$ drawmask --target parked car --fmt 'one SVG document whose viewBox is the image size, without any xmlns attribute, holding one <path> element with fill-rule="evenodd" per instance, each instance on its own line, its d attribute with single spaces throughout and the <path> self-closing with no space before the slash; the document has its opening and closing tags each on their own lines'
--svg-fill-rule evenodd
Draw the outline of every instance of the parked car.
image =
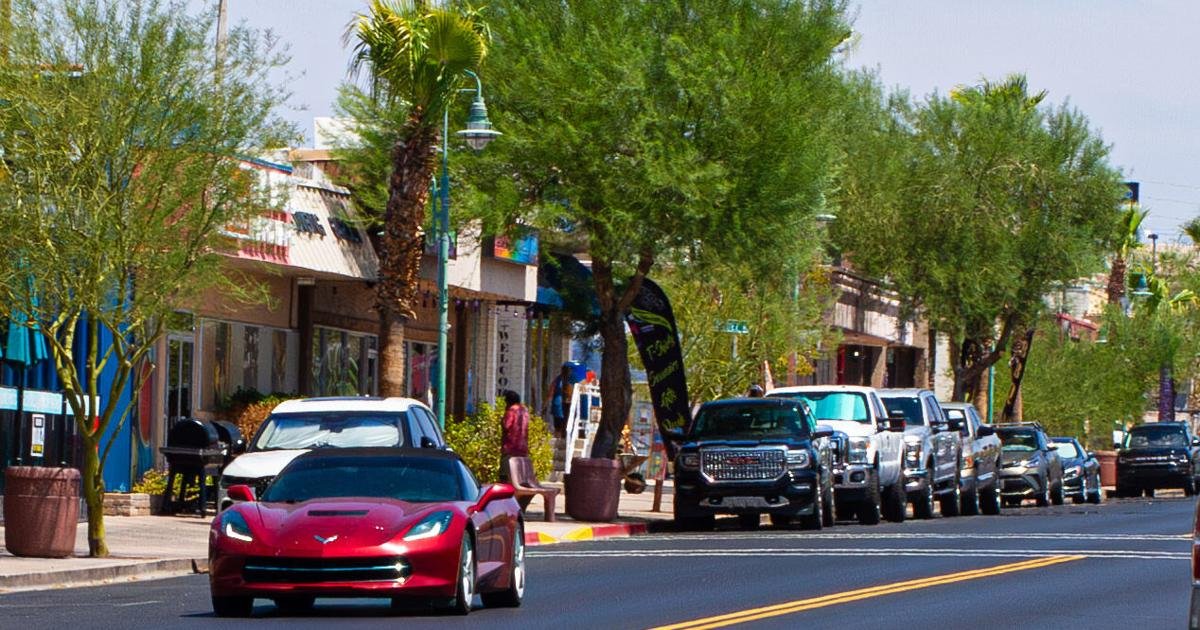
<svg viewBox="0 0 1200 630">
<path fill-rule="evenodd" d="M 1126 435 L 1117 459 L 1117 495 L 1126 497 L 1137 496 L 1144 492 L 1148 496 L 1153 496 L 1155 490 L 1162 488 L 1182 488 L 1187 496 L 1195 495 L 1197 488 L 1197 476 L 1200 472 L 1200 439 L 1193 435 L 1185 422 L 1160 422 L 1140 425 L 1131 429 Z"/>
<path fill-rule="evenodd" d="M 1093 452 L 1087 450 L 1073 437 L 1054 437 L 1051 441 L 1062 462 L 1064 474 L 1064 493 L 1076 503 L 1088 502 L 1098 505 L 1102 500 L 1102 492 L 1100 478 L 1100 465 Z"/>
<path fill-rule="evenodd" d="M 769 515 L 774 525 L 783 526 L 798 518 L 804 529 L 818 529 L 833 524 L 835 501 L 828 438 L 834 434 L 831 428 L 817 426 L 807 407 L 801 402 L 787 399 L 742 398 L 710 402 L 702 405 L 686 433 L 678 433 L 671 437 L 682 443 L 675 460 L 674 520 L 682 529 L 712 529 L 716 514 L 736 514 L 744 527 L 758 527 L 763 513 Z"/>
<path fill-rule="evenodd" d="M 1064 503 L 1063 471 L 1062 462 L 1039 423 L 1019 423 L 996 427 L 996 433 L 1001 441 L 1001 480 L 1002 498 L 1006 506 L 1018 506 L 1025 498 L 1034 498 L 1038 506 L 1059 505 Z"/>
<path fill-rule="evenodd" d="M 251 486 L 261 494 L 284 466 L 309 450 L 323 448 L 414 446 L 428 448 L 445 448 L 445 442 L 432 412 L 423 403 L 405 398 L 325 397 L 284 401 L 276 407 L 258 429 L 246 452 L 229 463 L 223 470 L 218 489 L 218 506 L 223 510 L 234 502 L 228 497 L 228 487 L 241 484 Z"/>
<path fill-rule="evenodd" d="M 998 514 L 1001 508 L 1000 469 L 1000 442 L 993 427 L 983 423 L 975 407 L 968 403 L 941 403 L 952 430 L 958 430 L 961 437 L 962 466 L 960 470 L 963 486 L 962 505 L 964 514 L 972 515 L 981 512 L 991 515 Z"/>
<path fill-rule="evenodd" d="M 934 498 L 938 496 L 942 515 L 947 516 L 958 516 L 961 510 L 962 490 L 960 454 L 961 446 L 959 435 L 952 431 L 939 403 L 931 391 L 923 389 L 883 389 L 879 394 L 890 416 L 904 417 L 905 423 L 905 488 L 916 518 L 932 518 L 934 514 Z"/>
<path fill-rule="evenodd" d="M 410 448 L 351 448 L 320 450 L 303 454 L 287 465 L 256 502 L 253 489 L 241 484 L 230 487 L 229 494 L 240 501 L 219 515 L 212 522 L 209 548 L 210 588 L 213 611 L 219 616 L 248 616 L 255 598 L 271 598 L 284 612 L 308 609 L 316 597 L 388 597 L 398 604 L 408 599 L 431 601 L 457 614 L 470 612 L 474 595 L 479 593 L 485 606 L 520 606 L 525 589 L 524 536 L 521 512 L 511 485 L 497 484 L 481 488 L 457 454 L 446 450 Z"/>
<path fill-rule="evenodd" d="M 898 522 L 905 519 L 907 504 L 903 483 L 904 423 L 903 418 L 889 418 L 875 388 L 856 386 L 830 385 L 775 388 L 767 394 L 767 398 L 784 398 L 802 401 L 815 417 L 817 423 L 828 426 L 836 432 L 831 439 L 833 478 L 838 519 L 856 517 L 861 524 L 876 524 L 883 518 Z"/>
</svg>

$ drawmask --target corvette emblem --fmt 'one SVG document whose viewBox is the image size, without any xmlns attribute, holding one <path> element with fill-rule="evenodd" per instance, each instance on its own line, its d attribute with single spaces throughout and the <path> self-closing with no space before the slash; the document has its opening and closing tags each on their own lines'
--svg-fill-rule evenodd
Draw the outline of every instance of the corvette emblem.
<svg viewBox="0 0 1200 630">
<path fill-rule="evenodd" d="M 314 535 L 313 538 L 317 541 L 322 544 L 327 544 L 334 541 L 338 539 L 337 534 L 327 538 L 324 538 L 318 535 Z"/>
</svg>

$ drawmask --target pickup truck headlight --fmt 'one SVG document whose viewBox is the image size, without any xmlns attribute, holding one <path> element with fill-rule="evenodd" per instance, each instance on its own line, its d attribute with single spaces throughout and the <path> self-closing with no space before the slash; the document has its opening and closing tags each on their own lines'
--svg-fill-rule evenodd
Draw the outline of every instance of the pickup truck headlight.
<svg viewBox="0 0 1200 630">
<path fill-rule="evenodd" d="M 811 457 L 807 449 L 798 449 L 796 450 L 789 450 L 787 453 L 787 463 L 790 468 L 808 468 L 811 463 Z"/>
<path fill-rule="evenodd" d="M 677 460 L 680 468 L 694 470 L 699 468 L 700 461 L 700 457 L 698 453 L 682 453 Z"/>
<path fill-rule="evenodd" d="M 921 464 L 921 444 L 918 442 L 907 442 L 905 448 L 905 464 L 906 468 L 919 468 Z"/>
<path fill-rule="evenodd" d="M 849 463 L 862 464 L 869 463 L 869 455 L 870 439 L 863 437 L 851 437 L 848 442 L 847 459 Z"/>
</svg>

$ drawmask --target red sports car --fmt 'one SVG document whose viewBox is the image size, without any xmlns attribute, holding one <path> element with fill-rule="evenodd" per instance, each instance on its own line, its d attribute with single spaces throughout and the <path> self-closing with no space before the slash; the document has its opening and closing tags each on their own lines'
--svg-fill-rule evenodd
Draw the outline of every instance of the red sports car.
<svg viewBox="0 0 1200 630">
<path fill-rule="evenodd" d="M 452 452 L 432 449 L 350 448 L 318 450 L 298 457 L 285 468 L 256 502 L 248 486 L 232 486 L 228 494 L 240 501 L 214 519 L 209 535 L 210 586 L 213 611 L 219 616 L 248 616 L 255 598 L 271 598 L 278 607 L 294 613 L 311 607 L 316 597 L 386 597 L 399 604 L 412 599 L 428 601 L 462 615 L 470 612 L 476 592 L 485 606 L 520 606 L 525 588 L 524 541 L 521 513 L 510 485 L 496 484 L 481 488 L 467 466 Z"/>
</svg>

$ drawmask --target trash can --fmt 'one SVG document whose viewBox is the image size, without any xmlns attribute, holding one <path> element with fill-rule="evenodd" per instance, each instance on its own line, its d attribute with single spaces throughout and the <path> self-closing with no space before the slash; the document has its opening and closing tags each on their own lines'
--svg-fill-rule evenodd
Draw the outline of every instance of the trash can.
<svg viewBox="0 0 1200 630">
<path fill-rule="evenodd" d="M 60 558 L 73 555 L 80 507 L 81 473 L 76 469 L 17 466 L 6 468 L 5 475 L 4 513 L 5 519 L 5 546 L 14 556 Z"/>
<path fill-rule="evenodd" d="M 1112 487 L 1116 485 L 1117 473 L 1116 468 L 1117 452 L 1113 451 L 1097 451 L 1096 456 L 1100 466 L 1100 473 L 1101 485 L 1105 487 Z"/>
<path fill-rule="evenodd" d="M 621 487 L 622 469 L 618 460 L 601 458 L 574 458 L 571 463 L 571 472 L 564 477 L 566 512 L 572 518 L 579 521 L 596 522 L 608 522 L 617 518 Z"/>
</svg>

